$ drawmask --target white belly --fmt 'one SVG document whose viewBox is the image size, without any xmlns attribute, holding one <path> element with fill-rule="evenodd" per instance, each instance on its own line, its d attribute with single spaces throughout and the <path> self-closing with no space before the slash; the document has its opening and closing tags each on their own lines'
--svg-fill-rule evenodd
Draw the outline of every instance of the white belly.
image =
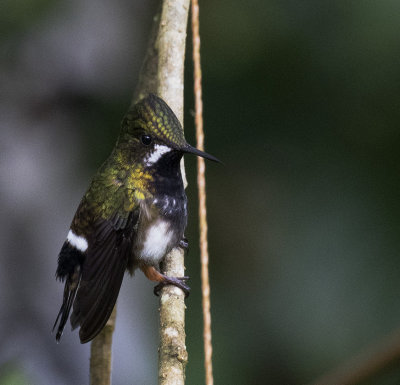
<svg viewBox="0 0 400 385">
<path fill-rule="evenodd" d="M 164 256 L 168 248 L 173 237 L 173 233 L 170 229 L 170 223 L 166 221 L 159 219 L 154 222 L 146 231 L 144 238 L 143 245 L 140 255 L 141 259 L 149 260 L 154 263 L 158 263 Z"/>
</svg>

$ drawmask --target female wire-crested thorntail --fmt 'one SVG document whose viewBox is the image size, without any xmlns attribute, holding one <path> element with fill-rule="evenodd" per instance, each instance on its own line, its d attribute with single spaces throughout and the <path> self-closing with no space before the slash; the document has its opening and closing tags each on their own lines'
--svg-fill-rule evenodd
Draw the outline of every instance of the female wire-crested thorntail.
<svg viewBox="0 0 400 385">
<path fill-rule="evenodd" d="M 214 157 L 191 146 L 186 142 L 181 125 L 173 112 L 163 100 L 154 95 L 149 95 L 129 110 L 122 122 L 120 135 L 112 153 L 96 173 L 74 216 L 67 237 L 58 256 L 57 278 L 65 282 L 63 301 L 53 329 L 57 328 L 56 340 L 59 341 L 72 308 L 71 322 L 72 328 L 80 327 L 79 335 L 82 344 L 92 340 L 103 328 L 110 316 L 118 296 L 125 270 L 132 274 L 139 267 L 148 279 L 159 282 L 155 290 L 156 295 L 164 285 L 171 284 L 181 288 L 187 296 L 189 289 L 185 282 L 189 277 L 169 277 L 159 272 L 159 264 L 165 255 L 176 246 L 187 246 L 184 236 L 187 219 L 187 202 L 180 169 L 180 161 L 184 153 L 191 153 L 215 161 L 219 161 Z"/>
</svg>

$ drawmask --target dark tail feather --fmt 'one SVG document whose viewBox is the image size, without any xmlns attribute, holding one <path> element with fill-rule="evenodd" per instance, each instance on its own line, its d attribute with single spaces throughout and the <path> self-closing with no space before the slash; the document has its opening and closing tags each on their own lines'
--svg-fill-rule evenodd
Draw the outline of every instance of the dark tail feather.
<svg viewBox="0 0 400 385">
<path fill-rule="evenodd" d="M 81 343 L 86 343 L 90 341 L 98 335 L 104 327 L 110 317 L 115 305 L 119 293 L 123 278 L 125 269 L 125 265 L 121 269 L 115 270 L 110 278 L 110 284 L 105 284 L 105 289 L 99 296 L 98 300 L 93 305 L 86 317 L 79 320 L 81 326 L 79 334 Z M 75 307 L 74 312 L 71 318 L 71 322 L 73 322 L 73 318 L 75 314 Z"/>
<path fill-rule="evenodd" d="M 73 279 L 68 278 L 65 284 L 64 292 L 63 297 L 63 302 L 55 322 L 53 326 L 52 333 L 56 328 L 58 323 L 58 326 L 56 336 L 56 341 L 59 342 L 63 333 L 63 331 L 67 321 L 78 290 L 81 276 L 81 273 L 79 276 L 78 282 L 74 282 Z"/>
</svg>

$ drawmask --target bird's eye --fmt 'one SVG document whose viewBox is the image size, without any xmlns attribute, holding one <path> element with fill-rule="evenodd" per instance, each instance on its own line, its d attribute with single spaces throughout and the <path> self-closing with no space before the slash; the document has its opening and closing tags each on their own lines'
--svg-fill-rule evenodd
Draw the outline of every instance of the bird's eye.
<svg viewBox="0 0 400 385">
<path fill-rule="evenodd" d="M 151 136 L 147 135 L 142 135 L 141 138 L 142 143 L 147 146 L 151 144 L 152 140 Z"/>
</svg>

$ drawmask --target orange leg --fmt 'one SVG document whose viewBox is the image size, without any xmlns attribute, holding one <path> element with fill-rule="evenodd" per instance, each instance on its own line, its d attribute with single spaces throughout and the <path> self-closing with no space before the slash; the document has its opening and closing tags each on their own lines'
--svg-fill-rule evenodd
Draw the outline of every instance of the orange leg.
<svg viewBox="0 0 400 385">
<path fill-rule="evenodd" d="M 161 282 L 162 282 L 165 280 L 165 276 L 158 271 L 157 270 L 155 267 L 147 265 L 141 265 L 140 268 L 148 279 L 152 281 Z"/>
<path fill-rule="evenodd" d="M 154 294 L 158 296 L 161 289 L 165 286 L 170 284 L 175 286 L 181 289 L 185 293 L 185 297 L 188 297 L 190 290 L 185 281 L 190 278 L 186 276 L 182 277 L 169 277 L 159 272 L 155 267 L 143 264 L 140 267 L 140 268 L 149 280 L 159 282 L 159 283 L 154 289 Z"/>
</svg>

